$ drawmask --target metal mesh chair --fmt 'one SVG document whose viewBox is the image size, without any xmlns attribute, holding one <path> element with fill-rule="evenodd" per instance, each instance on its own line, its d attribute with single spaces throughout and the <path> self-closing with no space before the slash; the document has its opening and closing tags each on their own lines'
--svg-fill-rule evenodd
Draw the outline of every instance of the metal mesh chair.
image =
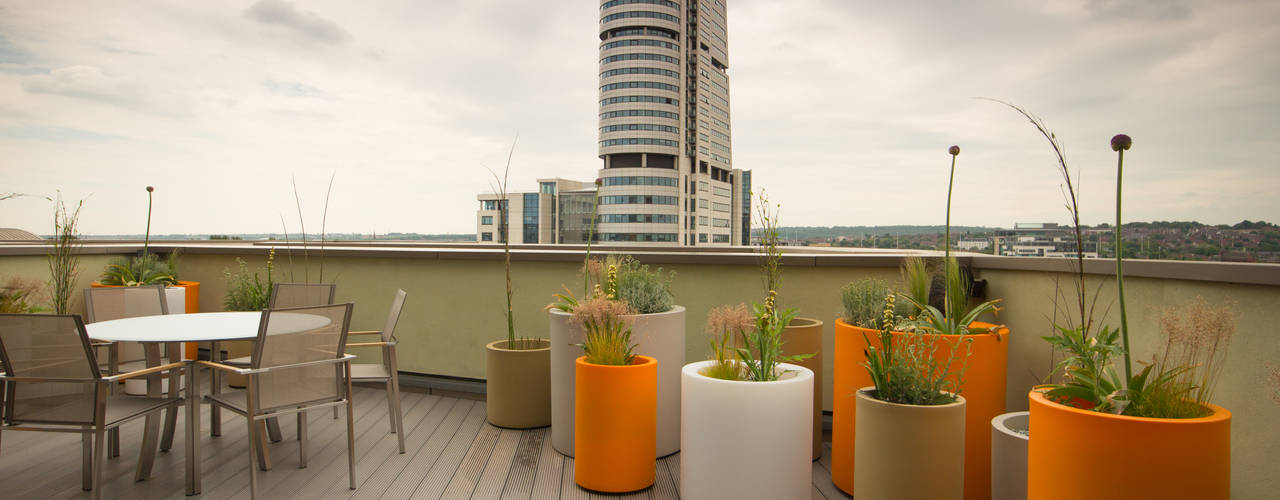
<svg viewBox="0 0 1280 500">
<path fill-rule="evenodd" d="M 344 354 L 353 304 L 344 304 L 264 310 L 249 367 L 245 368 L 204 361 L 199 362 L 220 371 L 246 375 L 246 389 L 205 396 L 210 403 L 246 417 L 250 460 L 250 493 L 255 497 L 257 489 L 256 469 L 270 470 L 270 458 L 265 439 L 265 420 L 289 414 L 297 414 L 299 434 L 299 466 L 306 467 L 306 410 L 319 408 L 346 406 L 350 488 L 355 489 L 353 416 L 350 401 L 350 361 L 355 356 Z"/>
<path fill-rule="evenodd" d="M 109 387 L 122 380 L 168 371 L 179 372 L 183 363 L 173 363 L 127 373 L 103 376 L 79 315 L 0 314 L 0 359 L 5 371 L 0 377 L 5 387 L 2 430 L 70 432 L 82 434 L 82 488 L 93 491 L 93 498 L 99 498 L 105 448 L 105 434 L 108 429 L 116 429 L 123 423 L 143 416 L 154 415 L 164 408 L 174 409 L 184 401 L 181 397 L 157 398 L 122 397 L 109 395 Z M 143 480 L 149 476 L 148 466 L 156 451 L 155 442 L 144 439 L 140 452 L 136 480 Z"/>
<path fill-rule="evenodd" d="M 402 416 L 395 348 L 398 342 L 393 332 L 397 324 L 407 295 L 405 291 L 398 289 L 395 295 L 383 329 L 379 331 L 351 331 L 348 335 L 380 335 L 382 341 L 348 344 L 347 347 L 381 347 L 382 355 L 382 363 L 354 363 L 351 365 L 353 382 L 385 382 L 388 399 L 388 410 L 392 433 L 396 433 L 399 441 L 399 453 L 405 453 Z"/>
<path fill-rule="evenodd" d="M 87 323 L 93 323 L 127 318 L 169 314 L 164 285 L 150 285 L 134 287 L 91 287 L 84 290 L 86 312 L 85 319 Z M 94 341 L 97 346 L 105 346 L 108 351 L 108 374 L 114 374 L 146 368 L 144 349 L 140 344 L 133 342 L 108 342 Z M 176 427 L 176 410 L 170 410 L 165 416 L 165 425 L 160 449 L 166 451 L 171 448 Z M 108 435 L 109 457 L 119 457 L 118 430 L 113 429 Z M 177 344 L 165 345 L 165 357 L 172 361 L 177 351 Z M 138 395 L 146 394 L 146 390 L 129 383 L 126 388 L 127 393 Z M 177 396 L 177 387 L 170 389 L 170 396 Z M 176 384 L 178 379 L 172 378 L 168 383 Z M 113 386 L 111 393 L 115 394 L 117 388 Z"/>
<path fill-rule="evenodd" d="M 268 309 L 277 309 L 321 305 L 329 305 L 334 303 L 336 291 L 336 284 L 284 283 L 274 283 L 269 301 Z M 277 419 L 273 418 L 267 421 L 268 436 L 271 442 L 278 442 L 282 440 L 281 433 Z M 224 363 L 232 366 L 245 367 L 250 365 L 250 356 L 244 356 L 226 360 Z M 338 418 L 336 406 L 334 418 Z M 211 425 L 211 430 L 217 428 Z"/>
</svg>

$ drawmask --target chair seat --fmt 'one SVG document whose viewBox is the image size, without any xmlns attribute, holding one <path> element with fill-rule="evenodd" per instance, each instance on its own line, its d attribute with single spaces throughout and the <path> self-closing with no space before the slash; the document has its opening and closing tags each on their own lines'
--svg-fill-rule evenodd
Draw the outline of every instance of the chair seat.
<svg viewBox="0 0 1280 500">
<path fill-rule="evenodd" d="M 129 419 L 171 405 L 180 403 L 182 399 L 153 398 L 122 396 L 108 396 L 106 403 L 105 425 L 110 427 Z M 65 403 L 35 411 L 25 412 L 20 422 L 65 422 L 82 421 L 92 416 L 86 413 L 86 404 L 79 401 L 70 401 Z"/>
<path fill-rule="evenodd" d="M 389 372 L 385 366 L 381 364 L 351 364 L 352 381 L 384 381 L 390 378 Z"/>
<path fill-rule="evenodd" d="M 231 408 L 242 413 L 246 411 L 246 390 L 233 390 L 231 391 L 224 391 L 218 394 L 208 394 L 204 395 L 205 399 L 220 405 L 224 407 Z M 318 402 L 327 402 L 320 399 L 320 401 L 311 402 L 306 404 L 314 404 Z M 273 408 L 265 413 L 271 413 L 278 408 Z M 261 415 L 261 408 L 259 412 Z"/>
</svg>

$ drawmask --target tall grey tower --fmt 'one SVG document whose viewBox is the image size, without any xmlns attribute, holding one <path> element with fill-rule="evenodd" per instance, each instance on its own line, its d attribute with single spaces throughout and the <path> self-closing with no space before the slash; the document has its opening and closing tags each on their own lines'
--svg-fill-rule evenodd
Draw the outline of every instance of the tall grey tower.
<svg viewBox="0 0 1280 500">
<path fill-rule="evenodd" d="M 599 156 L 602 160 L 598 233 L 599 241 L 617 244 L 698 246 L 748 244 L 750 213 L 750 172 L 732 168 L 726 0 L 603 0 L 600 7 L 600 71 Z"/>
</svg>

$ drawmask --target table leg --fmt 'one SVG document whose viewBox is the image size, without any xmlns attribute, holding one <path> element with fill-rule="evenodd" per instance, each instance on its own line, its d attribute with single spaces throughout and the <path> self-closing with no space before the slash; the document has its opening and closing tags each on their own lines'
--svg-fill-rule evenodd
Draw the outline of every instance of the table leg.
<svg viewBox="0 0 1280 500">
<path fill-rule="evenodd" d="M 150 476 L 157 448 L 157 441 L 160 428 L 160 420 L 150 413 L 145 419 L 143 436 L 137 471 L 135 477 L 135 481 L 141 481 L 146 479 Z M 147 367 L 160 366 L 160 356 L 159 345 L 155 343 L 143 343 Z M 147 375 L 148 386 L 147 397 L 161 397 L 160 375 L 157 374 Z"/>
<path fill-rule="evenodd" d="M 220 408 L 214 404 L 210 404 L 210 435 L 216 437 L 221 435 L 221 429 Z M 211 369 L 211 380 L 210 393 L 214 395 L 220 394 L 221 390 L 222 378 L 220 370 L 215 369 Z M 210 360 L 218 363 L 222 362 L 220 344 L 215 340 L 210 343 Z"/>
<path fill-rule="evenodd" d="M 166 452 L 171 449 L 176 429 L 176 423 L 178 408 L 171 407 L 165 411 L 164 430 L 160 444 L 160 450 Z M 171 370 L 169 377 L 169 386 L 168 397 L 173 398 L 180 397 L 181 375 L 179 371 Z M 180 362 L 182 357 L 181 343 L 165 343 L 165 349 L 169 363 Z"/>
<path fill-rule="evenodd" d="M 186 407 L 186 433 L 185 438 L 187 495 L 196 495 L 201 493 L 201 456 L 199 448 L 200 434 L 200 412 L 199 369 L 192 359 L 187 364 L 186 385 L 187 390 Z"/>
</svg>

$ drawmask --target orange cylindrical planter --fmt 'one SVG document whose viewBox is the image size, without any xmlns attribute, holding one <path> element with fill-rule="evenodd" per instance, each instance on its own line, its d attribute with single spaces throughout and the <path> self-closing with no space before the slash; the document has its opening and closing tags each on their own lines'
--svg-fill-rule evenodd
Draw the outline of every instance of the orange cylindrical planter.
<svg viewBox="0 0 1280 500">
<path fill-rule="evenodd" d="M 1207 417 L 1187 419 L 1162 419 L 1122 416 L 1084 410 L 1049 401 L 1041 392 L 1032 390 L 1029 395 L 1031 437 L 1028 449 L 1028 499 L 1041 500 L 1090 498 L 1097 499 L 1164 498 L 1230 499 L 1230 411 L 1215 405 L 1207 405 L 1214 413 Z M 1079 471 L 1083 463 L 1090 470 L 1067 481 L 1070 471 Z"/>
<path fill-rule="evenodd" d="M 632 364 L 619 366 L 588 364 L 583 356 L 575 360 L 575 386 L 574 479 L 579 486 L 589 490 L 612 493 L 638 491 L 650 486 L 655 482 L 657 370 L 657 360 L 646 356 L 636 356 Z"/>
<path fill-rule="evenodd" d="M 996 334 L 968 335 L 973 342 L 961 394 L 966 399 L 965 420 L 965 499 L 990 499 L 990 420 L 1005 412 L 1005 392 L 1007 376 L 1008 328 L 1003 328 Z M 863 331 L 876 346 L 879 332 L 850 325 L 838 318 L 835 323 L 835 341 L 833 389 L 832 480 L 835 485 L 851 495 L 854 489 L 854 429 L 856 420 L 855 395 L 860 387 L 872 385 L 864 366 L 866 343 L 863 338 Z M 961 336 L 943 336 L 948 345 L 935 351 L 935 357 L 943 361 L 952 353 L 950 348 Z M 974 322 L 971 327 L 995 327 L 989 323 Z M 896 337 L 904 334 L 894 331 Z"/>
<path fill-rule="evenodd" d="M 179 281 L 176 286 L 185 290 L 184 294 L 185 308 L 184 312 L 188 314 L 199 312 L 199 296 L 200 282 L 192 281 Z M 189 342 L 184 344 L 185 358 L 191 360 L 197 359 L 198 353 L 198 343 L 194 342 Z"/>
</svg>

